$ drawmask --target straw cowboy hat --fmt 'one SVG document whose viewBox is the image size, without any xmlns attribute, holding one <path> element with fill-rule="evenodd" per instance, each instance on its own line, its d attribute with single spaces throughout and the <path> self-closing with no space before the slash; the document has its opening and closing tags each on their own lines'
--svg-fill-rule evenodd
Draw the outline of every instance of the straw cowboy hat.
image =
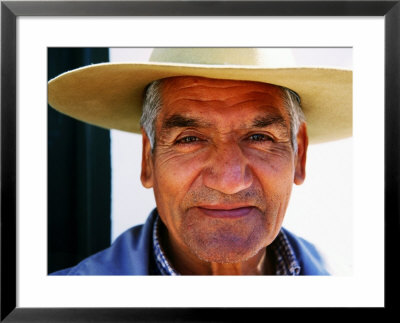
<svg viewBox="0 0 400 323">
<path fill-rule="evenodd" d="M 258 48 L 157 48 L 153 52 L 149 61 L 144 63 L 107 63 L 93 65 L 66 72 L 48 82 L 48 101 L 53 108 L 72 117 L 101 127 L 139 133 L 140 129 L 139 121 L 141 116 L 143 92 L 147 85 L 155 80 L 175 76 L 187 75 L 223 79 L 258 81 L 287 87 L 299 94 L 307 123 L 309 137 L 311 143 L 325 142 L 352 136 L 352 71 L 324 68 L 294 68 L 284 62 L 287 57 L 280 52 L 277 56 L 273 50 Z"/>
</svg>

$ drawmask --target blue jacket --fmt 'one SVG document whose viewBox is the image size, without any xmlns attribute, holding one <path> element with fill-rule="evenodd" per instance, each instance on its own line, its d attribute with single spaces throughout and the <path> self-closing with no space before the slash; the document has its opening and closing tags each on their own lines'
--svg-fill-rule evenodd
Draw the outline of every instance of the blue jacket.
<svg viewBox="0 0 400 323">
<path fill-rule="evenodd" d="M 85 259 L 75 266 L 54 273 L 51 275 L 150 275 L 150 262 L 153 256 L 153 236 L 152 238 L 153 224 L 157 214 L 154 210 L 143 225 L 136 226 L 126 231 L 117 238 L 110 247 L 91 256 Z M 325 268 L 321 257 L 314 246 L 302 238 L 297 237 L 282 227 L 287 237 L 301 266 L 301 270 L 300 275 L 330 275 Z"/>
</svg>

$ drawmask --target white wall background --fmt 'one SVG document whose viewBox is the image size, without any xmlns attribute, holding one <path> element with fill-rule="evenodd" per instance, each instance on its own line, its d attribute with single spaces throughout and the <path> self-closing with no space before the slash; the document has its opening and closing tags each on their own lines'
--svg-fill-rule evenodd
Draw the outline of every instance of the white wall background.
<svg viewBox="0 0 400 323">
<path fill-rule="evenodd" d="M 325 256 L 332 274 L 339 275 L 352 275 L 353 225 L 352 195 L 353 189 L 353 142 L 351 138 L 334 142 L 309 146 L 307 166 L 307 175 L 305 183 L 300 186 L 294 186 L 291 201 L 284 222 L 285 227 L 315 244 Z M 112 240 L 131 226 L 143 223 L 150 212 L 155 206 L 153 192 L 142 187 L 140 181 L 141 147 L 141 136 L 112 129 L 111 133 L 112 155 Z M 352 69 L 352 48 L 293 48 L 293 54 L 297 66 L 305 66 L 334 67 Z M 110 53 L 111 62 L 142 61 L 147 61 L 151 52 L 150 48 L 111 48 Z"/>
</svg>

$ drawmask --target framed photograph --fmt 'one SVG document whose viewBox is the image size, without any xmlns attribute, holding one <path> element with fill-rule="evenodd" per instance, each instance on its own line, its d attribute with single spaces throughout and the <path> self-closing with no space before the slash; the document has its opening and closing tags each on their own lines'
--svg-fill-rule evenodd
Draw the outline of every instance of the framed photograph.
<svg viewBox="0 0 400 323">
<path fill-rule="evenodd" d="M 100 321 L 234 321 L 249 315 L 263 315 L 268 308 L 332 307 L 337 308 L 393 308 L 393 297 L 390 292 L 395 278 L 391 255 L 397 254 L 398 236 L 398 191 L 399 107 L 400 1 L 209 1 L 125 1 L 121 2 L 3 1 L 1 8 L 2 49 L 1 132 L 2 141 L 1 254 L 1 320 L 7 322 L 36 321 L 69 322 Z M 127 150 L 133 143 L 118 132 L 104 133 L 95 128 L 88 128 L 55 119 L 47 109 L 47 80 L 64 71 L 57 71 L 59 58 L 67 51 L 73 50 L 92 57 L 76 67 L 104 61 L 118 62 L 125 60 L 124 54 L 135 50 L 136 61 L 153 47 L 229 47 L 293 49 L 299 57 L 313 57 L 314 63 L 318 61 L 316 53 L 322 51 L 331 60 L 338 57 L 353 73 L 353 138 L 341 155 L 330 147 L 318 153 L 333 163 L 322 162 L 321 174 L 332 175 L 320 179 L 332 188 L 314 196 L 323 206 L 312 212 L 330 217 L 329 224 L 318 217 L 292 217 L 286 225 L 302 228 L 303 235 L 328 232 L 330 237 L 320 245 L 330 253 L 335 275 L 324 277 L 300 277 L 296 279 L 273 277 L 236 277 L 184 276 L 167 279 L 154 276 L 49 276 L 51 272 L 66 266 L 65 254 L 53 252 L 51 247 L 59 239 L 75 245 L 82 235 L 96 236 L 101 243 L 87 246 L 81 258 L 104 248 L 129 226 L 136 225 L 113 215 L 124 213 L 117 208 L 123 204 L 127 213 L 132 213 L 143 198 L 141 194 L 128 208 L 123 197 L 124 186 L 117 186 L 126 179 L 127 170 L 112 175 L 121 181 L 98 185 L 111 177 L 108 171 L 127 155 L 114 152 L 106 163 L 98 164 L 102 157 L 114 149 Z M 53 206 L 47 199 L 59 193 L 67 180 L 57 177 L 50 183 L 50 168 L 58 169 L 77 159 L 96 165 L 95 172 L 87 174 L 86 169 L 73 168 L 99 191 L 90 191 L 80 182 L 75 196 L 88 196 L 93 201 L 80 207 L 91 214 L 93 225 L 86 219 L 79 224 L 80 231 L 63 235 L 48 228 L 67 226 L 61 217 L 77 211 L 64 207 L 64 215 L 53 211 L 63 202 L 56 198 Z M 77 128 L 73 141 L 65 144 L 79 148 L 62 152 L 52 149 L 60 144 L 60 134 L 65 127 Z M 348 185 L 338 181 L 338 173 L 348 178 Z M 312 210 L 316 202 L 307 196 L 308 207 Z M 310 226 L 325 229 L 307 231 Z M 110 196 L 114 203 L 104 203 Z M 298 213 L 294 206 L 290 214 Z M 77 212 L 74 218 L 83 219 Z"/>
</svg>

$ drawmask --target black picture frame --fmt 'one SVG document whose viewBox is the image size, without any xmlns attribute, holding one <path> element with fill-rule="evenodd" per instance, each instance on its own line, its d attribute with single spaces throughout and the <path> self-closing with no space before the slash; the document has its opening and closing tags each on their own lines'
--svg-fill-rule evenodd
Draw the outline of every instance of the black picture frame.
<svg viewBox="0 0 400 323">
<path fill-rule="evenodd" d="M 384 17 L 385 23 L 385 203 L 385 310 L 395 309 L 396 293 L 389 292 L 399 286 L 396 269 L 393 263 L 393 255 L 398 255 L 399 238 L 399 214 L 400 146 L 399 142 L 400 100 L 400 0 L 394 1 L 69 1 L 1 1 L 1 8 L 1 289 L 1 322 L 82 322 L 93 321 L 106 322 L 149 321 L 154 322 L 227 321 L 232 322 L 241 320 L 249 315 L 255 318 L 265 314 L 266 309 L 220 308 L 207 309 L 181 308 L 20 308 L 16 305 L 17 296 L 16 231 L 17 190 L 16 119 L 16 74 L 17 38 L 16 21 L 19 16 L 324 16 L 377 16 Z M 382 314 L 382 309 L 378 309 L 378 315 Z"/>
</svg>

